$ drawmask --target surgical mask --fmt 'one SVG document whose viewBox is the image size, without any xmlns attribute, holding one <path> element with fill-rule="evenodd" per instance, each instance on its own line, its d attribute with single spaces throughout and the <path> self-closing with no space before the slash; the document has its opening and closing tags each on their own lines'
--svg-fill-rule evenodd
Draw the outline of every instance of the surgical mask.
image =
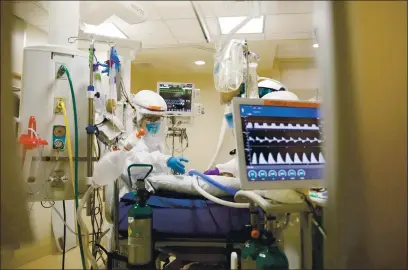
<svg viewBox="0 0 408 270">
<path fill-rule="evenodd" d="M 148 133 L 153 134 L 151 135 L 157 134 L 158 130 L 159 132 L 160 127 L 160 123 L 158 122 L 150 122 L 146 124 L 146 129 Z"/>
</svg>

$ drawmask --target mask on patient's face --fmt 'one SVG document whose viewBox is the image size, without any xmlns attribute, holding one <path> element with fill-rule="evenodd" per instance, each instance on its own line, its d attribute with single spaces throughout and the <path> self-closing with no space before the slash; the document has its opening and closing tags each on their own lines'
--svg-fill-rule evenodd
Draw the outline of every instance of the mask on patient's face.
<svg viewBox="0 0 408 270">
<path fill-rule="evenodd" d="M 147 132 L 153 135 L 158 133 L 158 132 L 160 128 L 160 123 L 158 122 L 148 122 L 150 123 L 146 123 L 146 128 Z"/>
</svg>

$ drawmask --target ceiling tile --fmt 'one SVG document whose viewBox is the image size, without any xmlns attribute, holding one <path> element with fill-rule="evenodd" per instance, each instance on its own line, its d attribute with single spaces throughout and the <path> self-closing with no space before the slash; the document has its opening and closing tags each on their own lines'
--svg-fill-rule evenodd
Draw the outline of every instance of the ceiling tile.
<svg viewBox="0 0 408 270">
<path fill-rule="evenodd" d="M 163 19 L 185 19 L 196 18 L 194 11 L 190 2 L 191 1 L 153 1 L 160 15 Z"/>
<path fill-rule="evenodd" d="M 313 32 L 313 14 L 281 14 L 279 15 L 270 15 L 266 16 L 265 25 L 265 32 L 268 36 L 268 34 L 281 33 L 304 32 Z"/>
<path fill-rule="evenodd" d="M 232 36 L 233 39 L 250 40 L 265 40 L 265 35 L 262 33 L 258 34 L 237 34 Z"/>
<path fill-rule="evenodd" d="M 214 8 L 214 2 L 210 1 L 194 1 L 194 3 L 197 9 L 199 9 L 199 10 L 204 18 L 213 17 L 215 17 Z"/>
<path fill-rule="evenodd" d="M 173 36 L 164 21 L 159 20 L 157 21 L 147 21 L 143 23 L 134 25 L 129 25 L 123 22 L 123 24 L 116 26 L 120 29 L 131 39 L 138 40 L 142 41 L 142 46 L 148 45 L 150 46 L 154 45 L 158 45 L 177 44 L 177 40 Z"/>
<path fill-rule="evenodd" d="M 218 20 L 218 19 L 214 17 L 212 18 L 205 18 L 205 23 L 207 27 L 212 40 L 216 40 L 221 34 L 219 25 Z"/>
<path fill-rule="evenodd" d="M 157 9 L 155 5 L 154 6 L 154 1 L 131 1 L 138 5 L 140 5 L 145 12 L 147 16 L 147 20 L 160 20 L 161 18 L 160 14 Z"/>
<path fill-rule="evenodd" d="M 279 1 L 262 1 L 261 4 L 261 10 L 263 14 L 278 14 L 279 12 Z"/>
<path fill-rule="evenodd" d="M 314 8 L 314 5 L 313 1 L 278 1 L 278 5 L 279 13 L 312 13 Z"/>
<path fill-rule="evenodd" d="M 196 43 L 205 42 L 205 39 L 197 19 L 174 19 L 170 20 L 165 20 L 165 22 L 169 27 L 171 32 L 179 43 Z"/>
<path fill-rule="evenodd" d="M 285 40 L 304 39 L 311 39 L 312 37 L 312 32 L 294 32 L 290 33 L 266 33 L 265 35 L 265 39 L 268 40 Z"/>
</svg>

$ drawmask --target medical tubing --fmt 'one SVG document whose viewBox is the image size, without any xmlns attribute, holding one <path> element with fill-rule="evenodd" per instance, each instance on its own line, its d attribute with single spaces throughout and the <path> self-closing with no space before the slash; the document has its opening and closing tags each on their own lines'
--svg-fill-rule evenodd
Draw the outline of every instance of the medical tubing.
<svg viewBox="0 0 408 270">
<path fill-rule="evenodd" d="M 64 221 L 63 215 L 58 211 L 56 207 L 52 204 L 51 207 L 56 213 L 57 215 L 65 225 L 68 230 L 72 233 L 77 236 L 78 235 L 75 231 L 75 230 L 70 227 L 67 223 L 68 222 Z M 102 235 L 104 235 L 110 230 L 109 228 L 103 232 L 102 231 Z M 84 234 L 81 235 L 84 236 Z M 91 235 L 90 233 L 89 235 Z"/>
<path fill-rule="evenodd" d="M 234 196 L 238 191 L 238 190 L 233 188 L 227 187 L 221 184 L 214 180 L 210 177 L 199 172 L 195 170 L 190 170 L 188 174 L 191 176 L 195 175 L 202 178 L 204 181 L 214 186 L 228 194 Z"/>
<path fill-rule="evenodd" d="M 78 131 L 78 125 L 77 112 L 75 94 L 70 74 L 66 66 L 62 65 L 61 67 L 64 71 L 66 73 L 70 88 L 71 93 L 71 97 L 73 105 L 74 124 L 75 142 L 75 146 L 74 153 L 75 151 L 74 168 L 74 177 L 75 185 L 74 183 L 75 197 L 75 205 L 77 210 L 79 205 L 79 204 L 78 169 L 78 163 L 79 147 L 78 138 L 79 140 Z M 86 268 L 85 259 L 81 235 L 82 235 L 80 226 L 81 225 L 77 224 L 78 234 L 78 240 L 80 248 L 81 259 L 83 268 L 85 270 Z"/>
<path fill-rule="evenodd" d="M 200 187 L 198 181 L 198 177 L 193 177 L 193 186 L 196 190 L 198 192 L 205 198 L 214 202 L 221 205 L 233 208 L 249 208 L 250 204 L 248 203 L 236 203 L 223 200 L 220 199 L 210 194 Z"/>
<path fill-rule="evenodd" d="M 63 111 L 64 118 L 64 122 L 66 127 L 67 143 L 67 147 L 69 160 L 70 170 L 71 177 L 70 177 L 73 187 L 75 193 L 74 169 L 74 164 L 73 160 L 72 147 L 70 134 L 70 130 L 69 123 L 66 110 L 65 104 L 62 100 L 58 103 L 58 107 Z"/>
<path fill-rule="evenodd" d="M 77 210 L 76 214 L 77 214 L 78 227 L 82 227 L 83 231 L 84 231 L 84 235 L 83 235 L 85 243 L 85 255 L 87 259 L 91 262 L 91 265 L 93 269 L 98 269 L 98 265 L 95 259 L 92 254 L 91 250 L 89 248 L 89 232 L 81 214 L 85 204 L 90 196 L 93 192 L 95 190 L 95 186 L 91 185 L 87 190 L 85 193 L 83 198 L 82 198 Z"/>
<path fill-rule="evenodd" d="M 42 163 L 42 150 L 41 152 L 40 147 L 39 142 L 40 144 L 38 133 L 32 128 L 28 128 L 28 131 L 31 131 L 34 135 L 36 138 L 38 152 L 40 159 L 40 160 L 37 165 L 35 169 L 35 172 L 33 173 L 37 174 L 37 171 L 40 166 L 41 168 L 40 164 Z"/>
<path fill-rule="evenodd" d="M 216 158 L 217 158 L 223 144 L 227 127 L 227 123 L 225 117 L 222 117 L 222 123 L 219 136 L 216 150 L 208 166 L 207 170 L 210 169 L 211 169 L 215 162 Z"/>
</svg>

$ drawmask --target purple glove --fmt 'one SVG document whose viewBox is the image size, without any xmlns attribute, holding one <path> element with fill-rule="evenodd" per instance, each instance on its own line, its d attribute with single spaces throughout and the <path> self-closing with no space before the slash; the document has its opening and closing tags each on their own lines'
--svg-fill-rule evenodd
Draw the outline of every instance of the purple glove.
<svg viewBox="0 0 408 270">
<path fill-rule="evenodd" d="M 220 173 L 218 169 L 219 168 L 213 168 L 215 169 L 210 169 L 204 172 L 205 175 L 220 175 Z"/>
</svg>

